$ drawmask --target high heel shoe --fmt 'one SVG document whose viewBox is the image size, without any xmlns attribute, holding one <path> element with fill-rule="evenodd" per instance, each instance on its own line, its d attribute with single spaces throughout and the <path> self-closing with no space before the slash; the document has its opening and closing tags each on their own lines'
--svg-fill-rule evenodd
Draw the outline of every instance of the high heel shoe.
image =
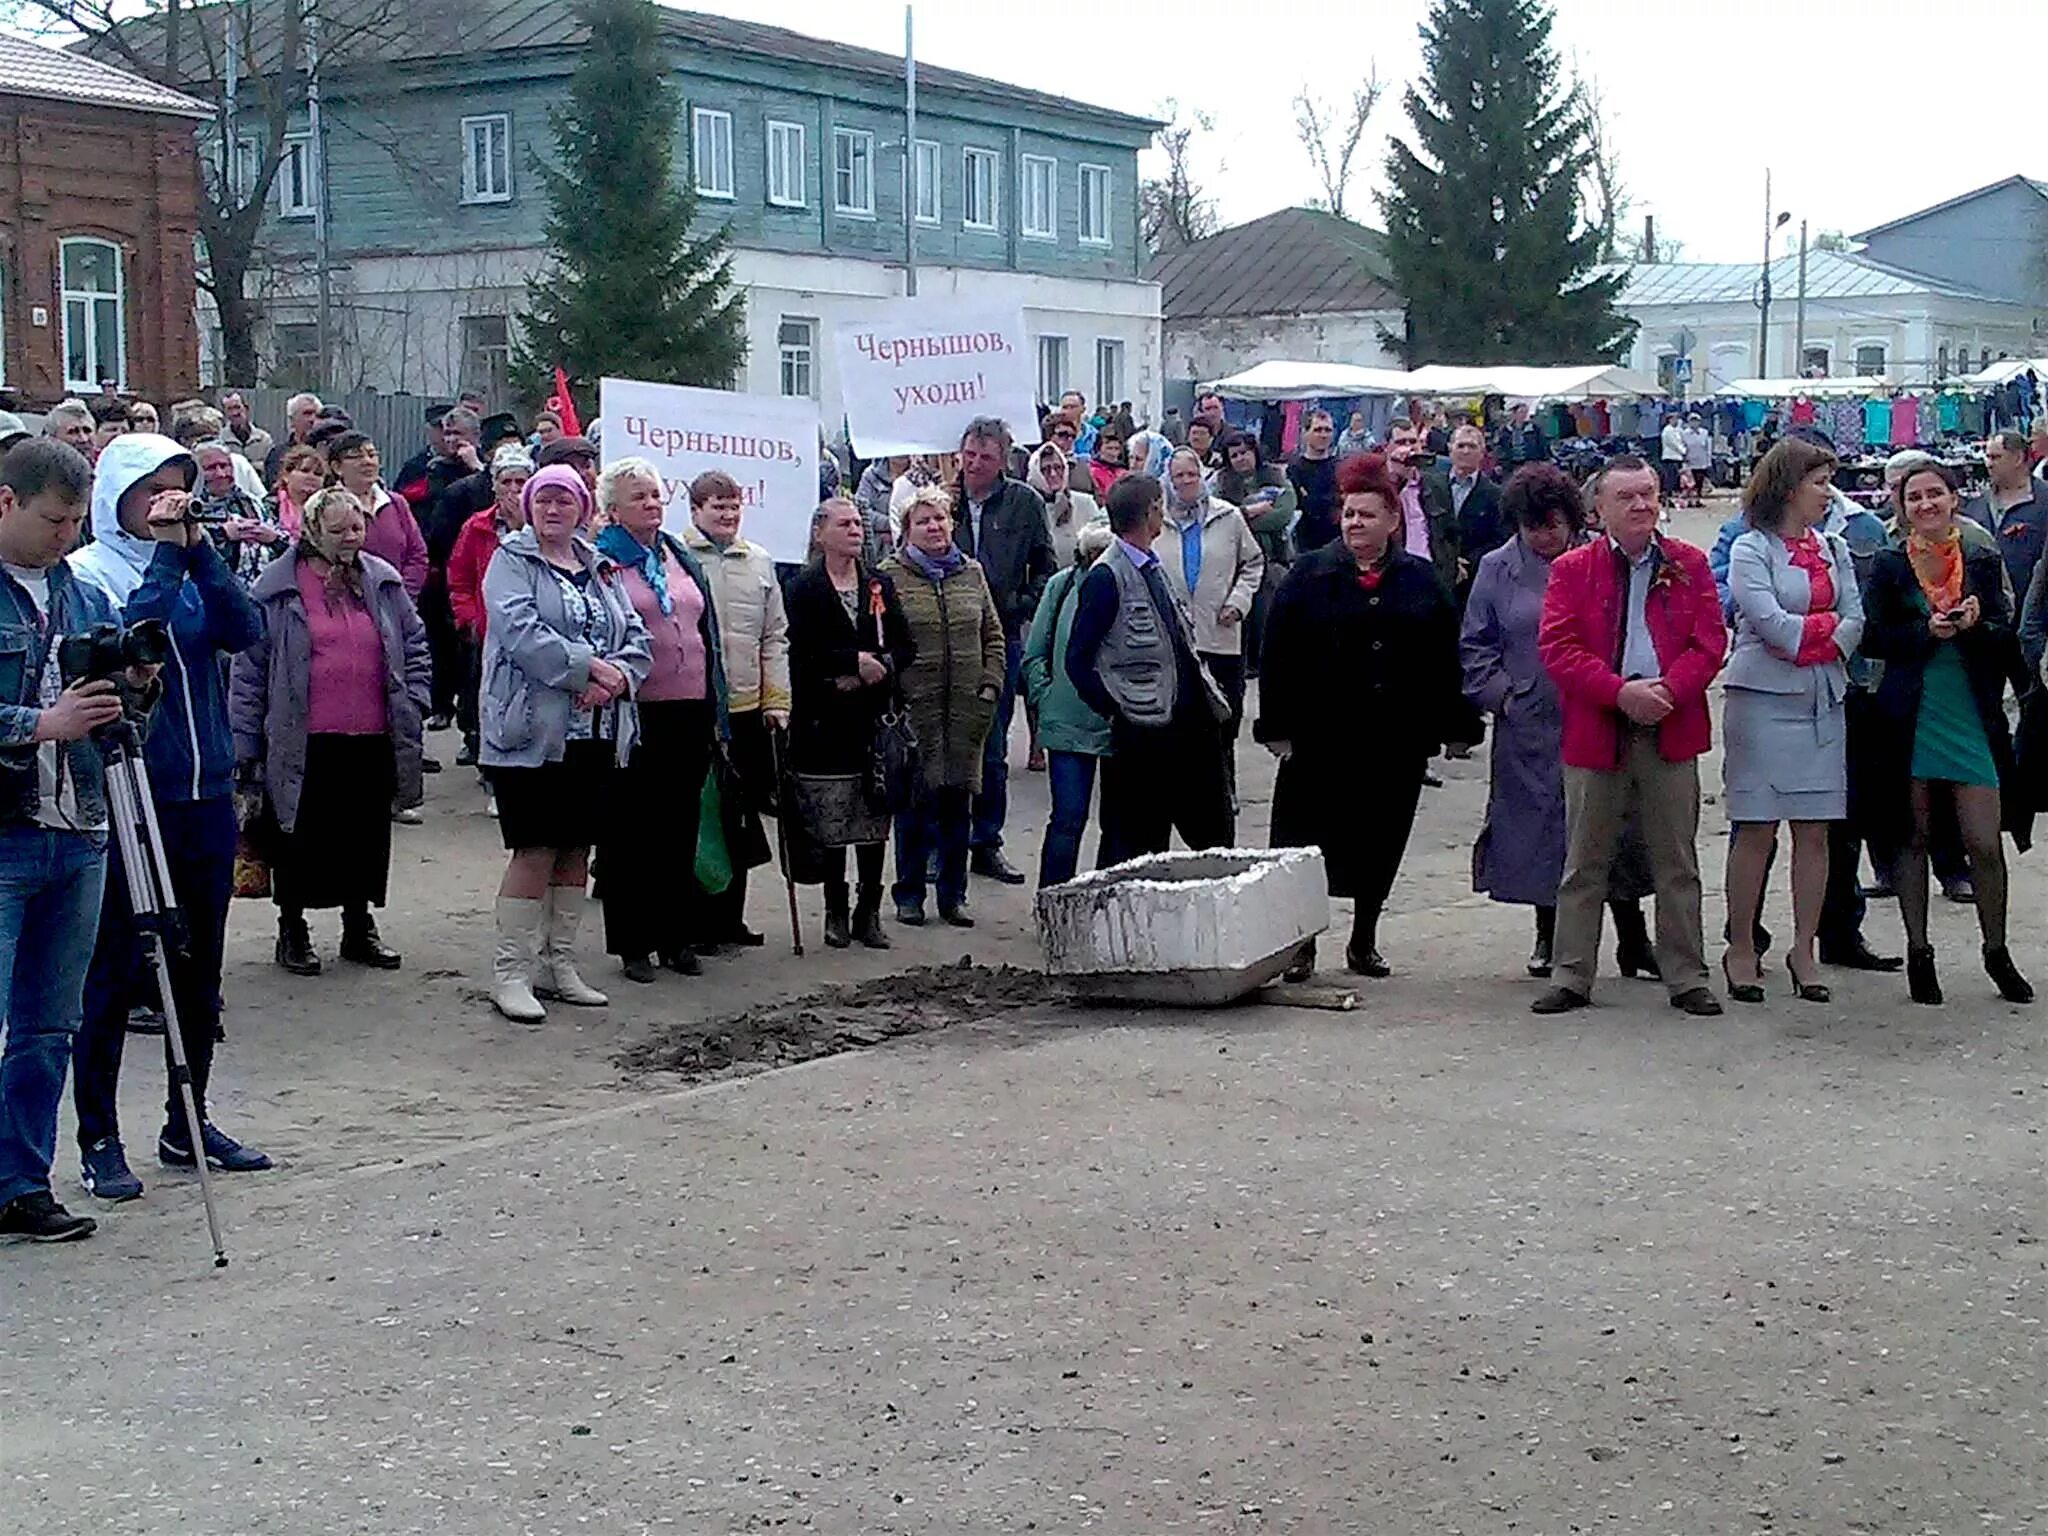
<svg viewBox="0 0 2048 1536">
<path fill-rule="evenodd" d="M 1765 988 L 1759 983 L 1737 983 L 1733 980 L 1727 956 L 1724 952 L 1721 963 L 1726 988 L 1731 1001 L 1747 1004 L 1762 1004 L 1765 1000 Z"/>
<path fill-rule="evenodd" d="M 1824 1004 L 1831 1001 L 1831 992 L 1826 984 L 1801 980 L 1795 969 L 1792 955 L 1789 951 L 1786 955 L 1786 968 L 1793 984 L 1795 996 L 1804 1001 Z"/>
<path fill-rule="evenodd" d="M 2007 948 L 2003 946 L 1984 946 L 1983 959 L 1987 973 L 1996 985 L 2002 998 L 2015 1004 L 2027 1004 L 2033 1002 L 2035 997 L 2034 989 L 2016 969 Z"/>
<path fill-rule="evenodd" d="M 1914 1003 L 1938 1006 L 1944 1002 L 1936 971 L 1935 952 L 1931 946 L 1915 947 L 1909 945 L 1906 968 L 1910 997 Z"/>
</svg>

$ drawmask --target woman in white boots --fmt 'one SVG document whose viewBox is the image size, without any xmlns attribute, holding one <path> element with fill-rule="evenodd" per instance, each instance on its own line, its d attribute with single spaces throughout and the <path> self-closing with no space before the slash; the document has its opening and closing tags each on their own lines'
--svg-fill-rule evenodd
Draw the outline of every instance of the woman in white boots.
<svg viewBox="0 0 2048 1536">
<path fill-rule="evenodd" d="M 528 526 L 506 537 L 490 562 L 483 585 L 486 622 L 480 700 L 481 764 L 489 770 L 509 859 L 496 904 L 493 1006 L 508 1019 L 527 1024 L 545 1020 L 544 998 L 578 1006 L 603 1006 L 608 998 L 582 980 L 574 965 L 574 944 L 586 897 L 588 856 L 616 769 L 629 756 L 637 725 L 633 696 L 652 665 L 649 638 L 616 564 L 581 534 L 592 513 L 591 491 L 576 470 L 561 464 L 534 473 L 521 494 Z"/>
</svg>

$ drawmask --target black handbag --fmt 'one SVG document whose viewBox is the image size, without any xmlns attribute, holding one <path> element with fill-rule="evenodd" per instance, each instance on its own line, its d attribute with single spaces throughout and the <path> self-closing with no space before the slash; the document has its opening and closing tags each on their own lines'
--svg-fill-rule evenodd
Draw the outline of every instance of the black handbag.
<svg viewBox="0 0 2048 1536">
<path fill-rule="evenodd" d="M 909 719 L 899 684 L 891 683 L 891 701 L 878 718 L 861 787 L 863 796 L 872 813 L 894 815 L 909 811 L 917 801 L 922 787 L 922 747 Z M 887 645 L 883 625 L 883 608 L 877 583 L 871 608 L 878 650 L 886 654 Z"/>
</svg>

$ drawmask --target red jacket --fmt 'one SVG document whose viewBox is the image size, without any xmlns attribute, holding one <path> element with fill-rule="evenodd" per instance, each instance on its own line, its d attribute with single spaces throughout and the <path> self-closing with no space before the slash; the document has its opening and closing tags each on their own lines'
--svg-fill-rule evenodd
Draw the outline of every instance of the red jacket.
<svg viewBox="0 0 2048 1536">
<path fill-rule="evenodd" d="M 1625 634 L 1627 583 L 1625 558 L 1605 536 L 1558 556 L 1551 567 L 1538 638 L 1541 661 L 1560 694 L 1563 712 L 1563 763 L 1586 769 L 1611 770 L 1620 763 L 1622 715 L 1616 703 L 1624 679 L 1619 670 Z M 1712 732 L 1706 692 L 1725 659 L 1727 635 L 1718 592 L 1705 556 L 1699 549 L 1674 539 L 1660 538 L 1644 615 L 1665 682 L 1676 706 L 1658 727 L 1658 749 L 1664 760 L 1678 762 L 1698 757 L 1710 749 Z"/>
<path fill-rule="evenodd" d="M 486 618 L 482 595 L 482 585 L 487 568 L 500 543 L 496 504 L 474 514 L 465 521 L 457 536 L 450 555 L 446 578 L 451 609 L 457 626 L 479 642 L 484 638 Z"/>
</svg>

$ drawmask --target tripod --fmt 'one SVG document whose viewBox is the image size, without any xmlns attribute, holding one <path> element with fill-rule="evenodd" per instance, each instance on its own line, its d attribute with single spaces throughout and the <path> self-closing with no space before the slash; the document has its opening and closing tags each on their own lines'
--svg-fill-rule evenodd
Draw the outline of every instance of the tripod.
<svg viewBox="0 0 2048 1536">
<path fill-rule="evenodd" d="M 167 960 L 168 947 L 184 942 L 185 924 L 177 903 L 155 811 L 150 781 L 133 720 L 126 714 L 94 735 L 106 766 L 109 820 L 125 874 L 138 933 L 154 969 L 165 1017 L 170 1076 L 181 1100 L 214 1255 L 216 1269 L 228 1264 L 206 1159 L 204 1139 Z"/>
</svg>

